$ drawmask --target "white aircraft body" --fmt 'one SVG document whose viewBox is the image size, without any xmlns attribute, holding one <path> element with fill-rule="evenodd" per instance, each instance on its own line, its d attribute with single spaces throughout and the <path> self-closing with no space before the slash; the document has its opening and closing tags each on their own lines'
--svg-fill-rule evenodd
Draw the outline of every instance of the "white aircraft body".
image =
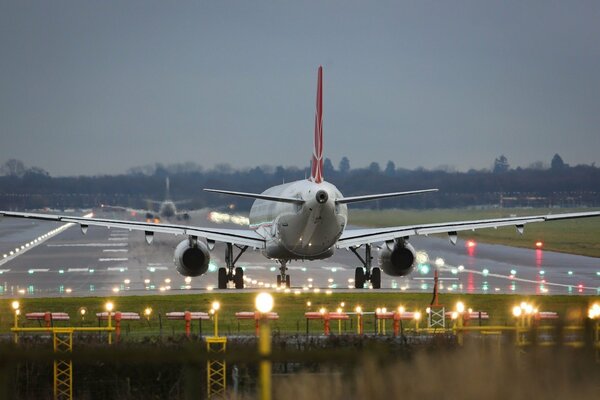
<svg viewBox="0 0 600 400">
<path fill-rule="evenodd" d="M 145 231 L 146 241 L 150 244 L 155 233 L 182 235 L 188 237 L 177 245 L 174 254 L 174 263 L 179 273 L 186 276 L 199 276 L 207 272 L 211 253 L 216 242 L 224 242 L 226 246 L 225 258 L 227 266 L 219 268 L 218 287 L 226 289 L 228 282 L 234 282 L 236 288 L 244 288 L 243 269 L 234 265 L 240 257 L 248 248 L 260 250 L 266 257 L 277 261 L 280 265 L 277 282 L 290 287 L 290 280 L 286 265 L 291 260 L 312 260 L 325 259 L 333 255 L 335 248 L 343 248 L 351 250 L 363 264 L 355 270 L 355 286 L 362 289 L 368 280 L 373 288 L 381 288 L 381 271 L 392 276 L 405 276 L 415 268 L 415 251 L 408 241 L 411 236 L 447 233 L 451 243 L 455 245 L 459 231 L 514 226 L 520 234 L 527 223 L 600 216 L 600 212 L 587 212 L 450 222 L 366 229 L 347 229 L 347 204 L 357 202 L 438 191 L 432 189 L 349 197 L 345 197 L 333 184 L 325 182 L 322 174 L 323 160 L 322 91 L 322 67 L 318 67 L 318 77 L 314 143 L 310 178 L 272 187 L 260 194 L 207 189 L 207 191 L 256 199 L 250 211 L 250 229 L 222 229 L 163 223 L 157 224 L 131 221 L 0 211 L 0 215 L 35 219 L 78 223 L 85 234 L 89 225 Z M 372 266 L 372 248 L 375 244 L 379 250 L 378 266 Z M 363 257 L 357 250 L 364 248 Z M 234 247 L 239 250 L 235 255 Z"/>
</svg>

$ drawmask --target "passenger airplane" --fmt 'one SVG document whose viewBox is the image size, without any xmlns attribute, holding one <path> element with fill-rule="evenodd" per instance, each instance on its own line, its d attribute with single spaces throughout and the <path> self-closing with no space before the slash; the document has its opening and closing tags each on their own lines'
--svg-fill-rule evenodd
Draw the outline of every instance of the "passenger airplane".
<svg viewBox="0 0 600 400">
<path fill-rule="evenodd" d="M 277 282 L 290 287 L 290 278 L 287 272 L 287 263 L 291 260 L 319 260 L 331 257 L 336 248 L 345 248 L 353 252 L 363 265 L 355 270 L 355 288 L 363 288 L 368 280 L 373 288 L 381 288 L 381 271 L 392 276 L 405 276 L 415 268 L 415 251 L 408 241 L 411 236 L 447 233 L 452 244 L 456 244 L 458 231 L 514 226 L 521 235 L 527 223 L 600 216 L 600 212 L 585 212 L 426 224 L 367 229 L 346 229 L 347 219 L 347 205 L 351 203 L 437 191 L 435 189 L 346 197 L 332 184 L 324 181 L 323 173 L 322 70 L 319 66 L 318 73 L 314 142 L 310 178 L 269 188 L 261 194 L 205 189 L 210 192 L 246 197 L 255 199 L 250 214 L 250 229 L 221 229 L 163 223 L 158 224 L 119 220 L 0 211 L 0 215 L 79 224 L 84 234 L 90 225 L 144 231 L 148 245 L 152 242 L 155 233 L 163 233 L 188 236 L 175 247 L 174 262 L 178 272 L 185 276 L 199 276 L 207 272 L 211 253 L 216 242 L 226 243 L 225 260 L 227 265 L 218 269 L 218 287 L 223 289 L 232 281 L 237 289 L 244 287 L 243 268 L 234 266 L 242 254 L 249 248 L 258 249 L 268 258 L 275 260 L 280 264 Z M 379 252 L 379 266 L 372 266 L 372 246 L 383 243 Z M 364 257 L 359 252 L 361 246 L 364 250 Z M 234 247 L 239 250 L 235 255 Z"/>
<path fill-rule="evenodd" d="M 181 204 L 189 202 L 188 200 L 173 201 L 170 196 L 170 182 L 169 177 L 166 177 L 165 184 L 165 199 L 162 201 L 148 200 L 148 202 L 158 205 L 158 216 L 156 215 L 154 210 L 139 209 L 135 209 L 127 207 L 102 204 L 101 207 L 108 210 L 110 209 L 123 210 L 128 212 L 132 212 L 144 214 L 147 222 L 160 222 L 160 218 L 170 220 L 174 219 L 179 220 L 189 220 L 190 216 L 188 212 L 182 212 L 177 210 L 177 204 Z"/>
</svg>

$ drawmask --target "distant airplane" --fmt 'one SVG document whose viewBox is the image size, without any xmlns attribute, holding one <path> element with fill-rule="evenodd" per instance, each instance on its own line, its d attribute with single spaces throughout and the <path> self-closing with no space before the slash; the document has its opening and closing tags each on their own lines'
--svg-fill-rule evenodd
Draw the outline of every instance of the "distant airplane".
<svg viewBox="0 0 600 400">
<path fill-rule="evenodd" d="M 367 229 L 346 229 L 347 219 L 347 204 L 438 191 L 430 189 L 359 196 L 346 197 L 332 184 L 325 181 L 323 176 L 322 67 L 318 68 L 318 76 L 314 142 L 310 178 L 272 187 L 260 194 L 210 189 L 206 191 L 255 199 L 250 212 L 250 229 L 221 229 L 161 223 L 157 224 L 118 220 L 0 211 L 4 216 L 77 223 L 85 234 L 89 225 L 145 231 L 146 242 L 151 243 L 154 233 L 164 233 L 188 236 L 175 248 L 174 261 L 178 272 L 186 276 L 198 276 L 207 272 L 210 256 L 216 242 L 226 243 L 225 258 L 226 266 L 218 269 L 218 287 L 222 289 L 227 287 L 228 282 L 234 282 L 236 288 L 244 288 L 243 269 L 234 265 L 248 248 L 259 249 L 267 258 L 275 260 L 280 264 L 277 283 L 290 287 L 290 277 L 287 273 L 287 263 L 292 260 L 319 260 L 331 257 L 337 247 L 348 249 L 354 253 L 362 265 L 355 269 L 355 288 L 363 288 L 366 282 L 370 282 L 373 288 L 381 288 L 381 271 L 392 276 L 405 276 L 415 268 L 415 251 L 408 241 L 411 236 L 447 233 L 451 243 L 456 244 L 458 231 L 514 226 L 520 234 L 527 223 L 600 216 L 600 212 L 587 212 L 450 222 Z M 372 266 L 372 246 L 379 243 L 379 266 Z M 361 247 L 365 250 L 362 256 L 358 251 Z M 239 251 L 234 255 L 234 246 Z"/>
<path fill-rule="evenodd" d="M 170 182 L 169 177 L 166 177 L 165 186 L 166 188 L 165 193 L 165 197 L 164 201 L 146 200 L 150 203 L 158 205 L 158 215 L 155 210 L 135 209 L 127 207 L 102 204 L 101 208 L 108 210 L 114 209 L 127 211 L 128 212 L 139 214 L 144 214 L 147 222 L 158 222 L 162 219 L 173 220 L 171 219 L 182 220 L 189 220 L 190 216 L 188 212 L 181 212 L 177 210 L 177 204 L 182 204 L 190 202 L 188 200 L 172 201 L 170 195 Z"/>
</svg>

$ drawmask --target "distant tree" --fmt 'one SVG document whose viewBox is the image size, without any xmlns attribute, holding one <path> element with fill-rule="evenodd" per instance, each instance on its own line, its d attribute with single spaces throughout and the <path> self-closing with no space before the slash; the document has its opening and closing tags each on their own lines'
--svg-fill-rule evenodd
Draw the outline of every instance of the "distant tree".
<svg viewBox="0 0 600 400">
<path fill-rule="evenodd" d="M 323 166 L 323 172 L 324 176 L 331 176 L 335 171 L 335 169 L 330 158 L 325 158 Z"/>
<path fill-rule="evenodd" d="M 507 159 L 504 155 L 500 155 L 499 157 L 495 159 L 493 169 L 493 173 L 503 173 L 508 171 L 510 167 Z"/>
<path fill-rule="evenodd" d="M 554 170 L 558 170 L 563 169 L 569 165 L 565 164 L 562 158 L 559 154 L 555 154 L 552 159 L 551 164 L 551 169 Z"/>
<path fill-rule="evenodd" d="M 386 167 L 384 171 L 384 174 L 387 176 L 392 176 L 395 174 L 396 170 L 395 164 L 394 162 L 390 160 L 386 165 Z"/>
<path fill-rule="evenodd" d="M 527 167 L 527 169 L 534 170 L 543 170 L 547 169 L 547 166 L 541 161 L 537 161 L 532 163 Z"/>
<path fill-rule="evenodd" d="M 22 161 L 15 159 L 9 159 L 0 169 L 2 175 L 16 177 L 21 177 L 25 174 L 26 170 L 24 163 Z"/>
<path fill-rule="evenodd" d="M 349 160 L 345 155 L 341 160 L 339 164 L 339 170 L 341 174 L 347 174 L 350 170 L 350 164 Z"/>
<path fill-rule="evenodd" d="M 377 173 L 377 174 L 381 172 L 381 169 L 379 163 L 375 162 L 373 162 L 369 165 L 368 169 L 370 172 Z"/>
</svg>

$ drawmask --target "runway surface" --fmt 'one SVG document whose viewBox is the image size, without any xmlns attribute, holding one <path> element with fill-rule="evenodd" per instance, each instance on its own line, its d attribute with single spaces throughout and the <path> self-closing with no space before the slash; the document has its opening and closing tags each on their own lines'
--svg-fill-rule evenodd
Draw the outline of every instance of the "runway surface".
<svg viewBox="0 0 600 400">
<path fill-rule="evenodd" d="M 173 252 L 176 245 L 186 238 L 167 235 L 156 235 L 152 245 L 146 245 L 143 232 L 92 227 L 83 235 L 78 226 L 9 218 L 1 218 L 0 223 L 0 296 L 101 296 L 109 294 L 148 294 L 195 293 L 213 289 L 216 285 L 216 269 L 224 264 L 224 246 L 218 244 L 211 254 L 210 272 L 203 276 L 186 280 L 177 273 L 173 264 Z M 468 248 L 460 237 L 456 246 L 451 245 L 446 239 L 417 237 L 410 240 L 416 250 L 427 254 L 429 260 L 407 277 L 395 278 L 382 274 L 382 290 L 418 292 L 432 292 L 434 264 L 440 264 L 441 292 L 470 293 L 563 294 L 600 294 L 600 259 L 549 252 L 537 249 L 522 249 L 496 245 L 479 244 Z M 328 260 L 305 262 L 291 262 L 289 266 L 292 282 L 292 291 L 343 291 L 353 287 L 354 269 L 361 264 L 352 253 L 344 250 L 337 250 L 335 255 Z M 250 289 L 269 287 L 276 282 L 277 263 L 264 258 L 259 252 L 247 251 L 237 264 L 245 269 L 246 287 Z M 207 212 L 197 212 L 187 225 L 218 226 L 207 219 Z M 102 213 L 103 218 L 127 218 L 125 213 Z M 223 224 L 218 227 L 240 227 Z"/>
</svg>

